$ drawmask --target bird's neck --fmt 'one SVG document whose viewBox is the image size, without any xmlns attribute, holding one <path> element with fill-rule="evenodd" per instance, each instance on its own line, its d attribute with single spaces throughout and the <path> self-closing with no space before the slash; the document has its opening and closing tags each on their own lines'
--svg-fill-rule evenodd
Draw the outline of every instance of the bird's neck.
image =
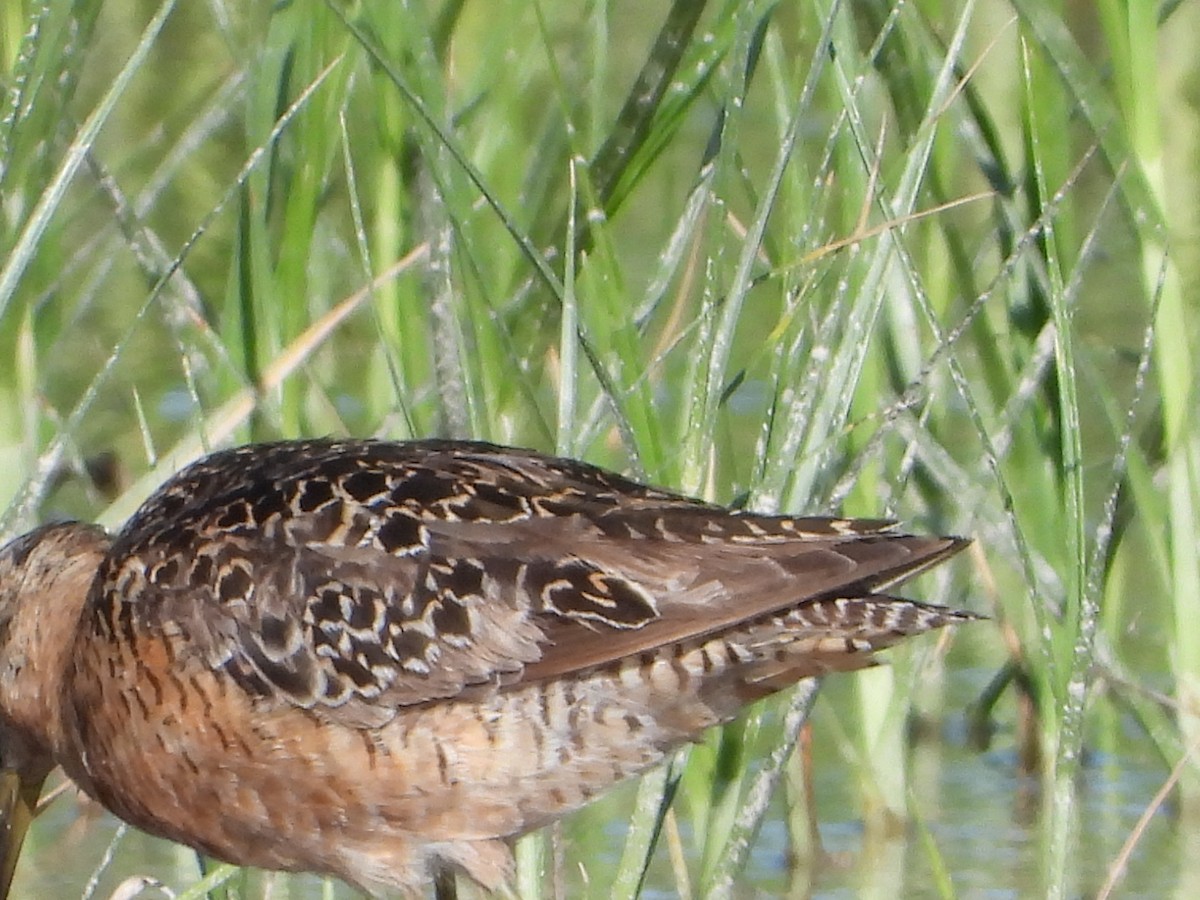
<svg viewBox="0 0 1200 900">
<path fill-rule="evenodd" d="M 23 595 L 0 639 L 0 696 L 5 704 L 0 713 L 12 741 L 3 753 L 7 757 L 19 755 L 25 759 L 5 758 L 4 765 L 33 769 L 45 764 L 47 771 L 54 763 L 67 764 L 72 754 L 67 745 L 63 686 L 92 583 L 110 544 L 110 538 L 99 528 L 72 522 L 53 536 L 57 552 L 40 554 L 37 547 L 31 555 L 23 586 L 18 587 Z"/>
</svg>

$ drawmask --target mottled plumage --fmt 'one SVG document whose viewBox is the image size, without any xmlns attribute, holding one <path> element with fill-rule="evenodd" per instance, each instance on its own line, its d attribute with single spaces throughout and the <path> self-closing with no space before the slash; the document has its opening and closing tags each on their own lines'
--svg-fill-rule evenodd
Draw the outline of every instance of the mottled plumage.
<svg viewBox="0 0 1200 900">
<path fill-rule="evenodd" d="M 243 865 L 332 873 L 371 892 L 418 889 L 440 868 L 460 869 L 492 889 L 511 871 L 507 839 L 553 820 L 737 712 L 743 704 L 809 676 L 868 665 L 873 652 L 909 635 L 972 618 L 968 614 L 886 596 L 882 591 L 962 549 L 962 539 L 897 534 L 884 522 L 742 514 L 645 486 L 585 464 L 476 442 L 307 441 L 258 445 L 212 454 L 165 483 L 115 537 L 77 522 L 40 528 L 0 550 L 0 761 L 21 774 L 25 795 L 55 762 L 113 812 L 140 827 Z"/>
</svg>

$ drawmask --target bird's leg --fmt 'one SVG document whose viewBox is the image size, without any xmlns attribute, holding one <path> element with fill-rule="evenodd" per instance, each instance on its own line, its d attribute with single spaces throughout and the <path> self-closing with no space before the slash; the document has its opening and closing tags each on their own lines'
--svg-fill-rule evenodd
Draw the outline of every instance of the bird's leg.
<svg viewBox="0 0 1200 900">
<path fill-rule="evenodd" d="M 435 896 L 436 900 L 458 900 L 456 877 L 455 874 L 447 868 L 439 868 L 434 879 Z"/>
</svg>

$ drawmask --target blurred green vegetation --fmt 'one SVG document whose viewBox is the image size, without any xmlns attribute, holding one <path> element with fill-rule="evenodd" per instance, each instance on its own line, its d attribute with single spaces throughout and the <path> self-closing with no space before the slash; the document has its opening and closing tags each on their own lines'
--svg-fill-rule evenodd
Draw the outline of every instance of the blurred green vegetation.
<svg viewBox="0 0 1200 900">
<path fill-rule="evenodd" d="M 831 771 L 841 821 L 863 822 L 853 884 L 894 896 L 949 896 L 978 884 L 1059 897 L 1099 891 L 1136 816 L 1200 734 L 1200 568 L 1200 429 L 1196 416 L 1198 153 L 1196 3 L 860 2 L 557 3 L 300 0 L 273 3 L 8 0 L 0 19 L 0 535 L 66 515 L 118 525 L 157 483 L 206 448 L 255 439 L 322 434 L 474 437 L 571 454 L 724 503 L 902 519 L 908 527 L 976 536 L 974 556 L 914 587 L 921 597 L 969 606 L 994 618 L 950 637 L 893 653 L 893 665 L 829 685 L 817 706 L 814 755 L 769 755 L 798 738 L 800 699 L 769 702 L 691 752 L 660 841 L 650 841 L 666 775 L 661 772 L 522 846 L 523 894 L 608 896 L 612 885 L 698 895 L 733 883 L 801 894 L 846 882 L 815 847 L 831 803 L 809 793 Z M 999 756 L 980 792 L 1032 772 L 1017 857 L 956 858 L 923 767 L 981 765 L 962 737 L 965 724 Z M 1128 878 L 1153 894 L 1195 883 L 1197 864 L 1166 835 L 1196 835 L 1200 772 L 1185 765 L 1170 819 Z M 1081 837 L 1098 770 L 1087 758 L 1155 775 L 1098 842 Z M 178 889 L 199 878 L 193 858 L 127 838 L 100 884 L 151 867 Z M 23 860 L 31 896 L 59 885 L 65 800 Z M 744 843 L 773 846 L 780 859 L 744 874 Z M 965 832 L 985 800 L 967 794 L 951 818 Z M 931 742 L 913 737 L 920 722 L 950 722 Z M 781 779 L 768 806 L 751 789 Z M 99 851 L 68 882 L 77 892 Z"/>
</svg>

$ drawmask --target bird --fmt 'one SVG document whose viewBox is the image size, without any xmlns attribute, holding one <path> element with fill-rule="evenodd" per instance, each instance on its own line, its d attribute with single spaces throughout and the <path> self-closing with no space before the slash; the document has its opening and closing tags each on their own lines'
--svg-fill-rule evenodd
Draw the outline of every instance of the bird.
<svg viewBox="0 0 1200 900">
<path fill-rule="evenodd" d="M 552 822 L 738 714 L 745 705 L 813 676 L 871 666 L 876 652 L 910 635 L 978 619 L 973 613 L 891 596 L 889 588 L 949 558 L 970 543 L 964 538 L 905 534 L 884 520 L 758 514 L 725 508 L 644 484 L 590 464 L 481 441 L 324 439 L 253 444 L 212 453 L 184 468 L 154 492 L 115 535 L 81 521 L 45 524 L 0 548 L 0 753 L 8 812 L 0 886 L 5 892 L 42 783 L 56 766 L 105 808 L 133 826 L 234 864 L 334 876 L 371 895 L 420 893 L 435 879 L 465 875 L 489 891 L 511 885 L 514 838 Z"/>
</svg>

